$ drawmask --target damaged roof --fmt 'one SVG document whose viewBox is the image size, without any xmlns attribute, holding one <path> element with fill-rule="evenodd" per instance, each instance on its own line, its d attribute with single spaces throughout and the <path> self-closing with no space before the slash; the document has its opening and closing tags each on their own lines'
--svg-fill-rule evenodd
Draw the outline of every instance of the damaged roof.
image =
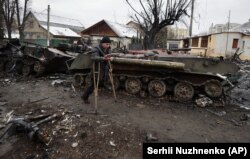
<svg viewBox="0 0 250 159">
<path fill-rule="evenodd" d="M 231 31 L 239 32 L 247 34 L 250 34 L 250 18 L 249 21 L 232 29 Z"/>
</svg>

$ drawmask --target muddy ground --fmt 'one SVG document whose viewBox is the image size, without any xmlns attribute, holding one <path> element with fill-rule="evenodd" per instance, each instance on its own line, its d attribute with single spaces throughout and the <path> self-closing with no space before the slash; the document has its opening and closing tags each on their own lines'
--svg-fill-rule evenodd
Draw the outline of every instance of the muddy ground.
<svg viewBox="0 0 250 159">
<path fill-rule="evenodd" d="M 71 86 L 71 77 L 63 75 L 54 75 L 38 78 L 14 78 L 2 75 L 0 78 L 0 127 L 1 125 L 0 134 L 5 130 L 5 123 L 4 119 L 9 112 L 13 111 L 12 116 L 16 117 L 59 114 L 60 116 L 46 123 L 39 125 L 40 131 L 47 135 L 48 142 L 43 144 L 36 140 L 30 140 L 24 133 L 20 133 L 10 136 L 6 135 L 2 140 L 0 144 L 0 158 L 7 159 L 30 159 L 34 158 L 63 159 L 75 159 L 82 158 L 105 159 L 109 158 L 128 159 L 137 159 L 142 158 L 142 144 L 145 142 L 200 142 L 204 143 L 217 142 L 250 142 L 250 119 L 246 116 L 250 114 L 250 110 L 243 109 L 237 106 L 227 104 L 223 107 L 207 107 L 203 108 L 196 106 L 194 102 L 182 103 L 171 102 L 166 99 L 160 99 L 150 98 L 144 99 L 130 95 L 122 91 L 117 92 L 118 101 L 115 102 L 111 92 L 102 89 L 100 90 L 98 114 L 93 114 L 94 110 L 94 99 L 92 95 L 90 100 L 92 104 L 88 105 L 84 104 L 80 98 L 81 90 L 78 89 L 74 90 Z M 65 80 L 63 83 L 55 83 L 56 79 Z"/>
</svg>

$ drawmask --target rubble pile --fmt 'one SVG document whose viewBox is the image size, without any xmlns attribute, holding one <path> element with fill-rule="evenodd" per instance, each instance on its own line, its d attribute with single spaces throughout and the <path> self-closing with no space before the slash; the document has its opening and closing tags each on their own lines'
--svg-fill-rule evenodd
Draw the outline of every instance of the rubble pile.
<svg viewBox="0 0 250 159">
<path fill-rule="evenodd" d="M 232 104 L 248 109 L 250 109 L 250 98 L 249 100 L 250 94 L 250 64 L 246 63 L 248 64 L 243 64 L 242 63 L 240 72 L 241 76 L 238 80 L 238 82 L 233 90 L 231 90 L 230 95 L 231 101 L 230 99 L 231 104 Z"/>
</svg>

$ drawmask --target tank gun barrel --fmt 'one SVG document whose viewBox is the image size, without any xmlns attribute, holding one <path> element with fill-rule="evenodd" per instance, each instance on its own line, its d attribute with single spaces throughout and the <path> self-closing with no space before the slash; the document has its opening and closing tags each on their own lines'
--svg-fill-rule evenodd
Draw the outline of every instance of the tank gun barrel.
<svg viewBox="0 0 250 159">
<path fill-rule="evenodd" d="M 111 57 L 109 58 L 111 62 L 111 63 L 118 64 L 132 65 L 137 66 L 148 66 L 164 68 L 177 69 L 184 69 L 185 65 L 184 63 L 178 62 L 162 61 L 154 60 L 136 59 L 121 58 L 117 57 Z M 103 57 L 93 57 L 92 60 L 97 61 L 102 61 L 106 59 Z"/>
</svg>

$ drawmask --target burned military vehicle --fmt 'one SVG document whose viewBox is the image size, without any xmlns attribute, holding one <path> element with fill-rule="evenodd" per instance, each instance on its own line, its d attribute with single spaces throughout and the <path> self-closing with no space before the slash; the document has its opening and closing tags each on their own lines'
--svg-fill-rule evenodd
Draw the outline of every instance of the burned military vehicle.
<svg viewBox="0 0 250 159">
<path fill-rule="evenodd" d="M 60 50 L 56 48 L 49 48 L 29 43 L 25 43 L 22 50 L 23 54 L 23 56 L 22 63 L 23 61 L 22 70 L 22 74 L 25 76 L 32 74 L 36 76 L 40 76 L 44 73 L 54 73 L 58 72 L 59 73 L 63 73 L 67 72 L 68 68 L 66 64 L 66 61 L 72 59 L 78 54 L 74 53 L 66 52 Z"/>
<path fill-rule="evenodd" d="M 145 59 L 146 57 L 142 58 L 138 58 L 138 56 L 128 56 L 120 55 L 117 57 L 111 57 L 110 61 L 111 60 L 115 89 L 125 89 L 128 93 L 133 94 L 137 94 L 143 97 L 147 96 L 148 94 L 154 97 L 163 97 L 167 95 L 172 96 L 176 100 L 183 101 L 187 101 L 192 100 L 195 95 L 200 94 L 205 94 L 212 98 L 219 98 L 223 97 L 223 87 L 226 82 L 225 77 L 219 74 L 197 72 L 193 72 L 189 69 L 186 69 L 185 63 L 181 62 L 165 61 L 153 59 Z M 74 72 L 74 85 L 79 86 L 84 85 L 89 79 L 88 73 L 91 68 L 91 60 L 88 54 L 81 54 L 74 60 L 70 68 L 71 71 Z M 97 61 L 103 60 L 101 58 L 91 59 Z"/>
<path fill-rule="evenodd" d="M 7 40 L 3 42 L 0 48 L 0 71 L 3 71 L 7 73 L 14 72 L 20 75 L 26 76 L 30 75 L 39 76 L 45 73 L 64 73 L 68 71 L 68 66 L 65 62 L 75 57 L 78 53 L 66 51 L 62 51 L 56 48 L 50 48 L 44 47 L 40 45 L 35 44 L 26 42 L 20 43 L 18 39 L 14 40 Z"/>
<path fill-rule="evenodd" d="M 21 45 L 18 39 L 2 39 L 0 43 L 0 72 L 10 72 L 14 70 L 16 68 L 20 68 L 21 63 L 20 60 L 21 59 L 23 55 L 21 51 Z M 19 71 L 20 73 L 20 70 L 16 70 Z"/>
</svg>

